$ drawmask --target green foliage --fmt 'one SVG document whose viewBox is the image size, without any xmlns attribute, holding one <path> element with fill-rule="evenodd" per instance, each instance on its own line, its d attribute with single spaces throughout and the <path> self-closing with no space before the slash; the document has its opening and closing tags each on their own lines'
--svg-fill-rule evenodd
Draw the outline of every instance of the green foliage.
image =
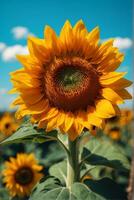
<svg viewBox="0 0 134 200">
<path fill-rule="evenodd" d="M 49 177 L 46 179 L 42 179 L 37 185 L 34 189 L 31 195 L 29 200 L 70 200 L 83 200 L 81 199 L 88 200 L 90 199 L 95 200 L 104 200 L 106 199 L 102 197 L 94 192 L 91 191 L 85 184 L 81 183 L 74 183 L 71 188 L 72 189 L 68 188 L 62 186 L 59 180 L 53 177 Z"/>
<path fill-rule="evenodd" d="M 0 188 L 0 200 L 9 200 L 9 196 L 8 191 L 4 188 Z"/>
<path fill-rule="evenodd" d="M 121 200 L 125 199 L 125 189 L 116 183 L 116 182 L 109 178 L 103 178 L 99 180 L 96 180 L 88 179 L 83 182 L 89 187 L 90 187 L 91 190 L 104 198 L 104 199 L 109 200 Z"/>
<path fill-rule="evenodd" d="M 84 146 L 82 154 L 82 162 L 91 165 L 100 165 L 110 167 L 119 170 L 128 170 L 129 168 L 129 163 L 125 155 L 121 149 L 115 144 L 113 144 L 107 140 L 99 139 L 92 138 L 85 146 Z"/>
<path fill-rule="evenodd" d="M 95 180 L 89 179 L 84 181 L 84 183 L 74 183 L 71 188 L 64 187 L 59 180 L 59 179 L 52 177 L 47 177 L 45 178 L 44 178 L 37 184 L 35 188 L 34 188 L 29 200 L 70 200 L 83 200 L 81 199 L 88 200 L 113 200 L 117 199 L 120 200 L 125 199 L 125 193 L 122 187 L 120 186 L 112 180 L 108 178 L 104 178 L 100 180 Z"/>
<path fill-rule="evenodd" d="M 51 166 L 49 170 L 50 175 L 55 177 L 59 179 L 60 179 L 61 182 L 64 186 L 66 182 L 67 170 L 67 161 L 65 160 L 61 161 L 63 162 L 59 162 Z"/>
<path fill-rule="evenodd" d="M 31 141 L 35 142 L 40 143 L 53 140 L 56 140 L 57 135 L 57 131 L 55 130 L 48 133 L 46 132 L 42 129 L 38 129 L 37 126 L 35 126 L 28 122 L 24 122 L 26 123 L 22 124 L 18 130 L 12 135 L 8 137 L 8 138 L 1 142 L 1 144 L 2 144 L 6 145 L 4 144 L 20 143 L 27 141 Z"/>
<path fill-rule="evenodd" d="M 61 146 L 56 142 L 54 143 L 53 143 L 50 145 L 46 154 L 43 162 L 45 166 L 49 167 L 50 166 L 54 166 L 52 165 L 64 159 L 66 156 L 65 152 Z"/>
<path fill-rule="evenodd" d="M 124 152 L 122 147 L 117 143 L 112 142 L 105 137 L 91 137 L 87 143 L 81 143 L 80 150 L 80 164 L 78 170 L 80 166 L 80 178 L 81 178 L 79 183 L 75 183 L 69 188 L 66 187 L 67 177 L 67 163 L 66 158 L 71 155 L 66 145 L 67 137 L 66 135 L 59 134 L 56 130 L 48 133 L 42 129 L 38 129 L 36 125 L 33 125 L 29 122 L 25 122 L 15 133 L 6 139 L 0 144 L 24 143 L 25 148 L 24 149 L 27 153 L 34 152 L 40 163 L 44 165 L 45 173 L 46 175 L 48 170 L 51 177 L 47 177 L 42 179 L 37 185 L 34 189 L 31 195 L 29 200 L 83 200 L 113 200 L 117 199 L 119 200 L 126 199 L 125 194 L 125 189 L 121 186 L 117 182 L 117 177 L 114 182 L 112 179 L 111 180 L 113 171 L 119 173 L 128 173 L 129 167 L 129 163 Z M 0 192 L 0 200 L 8 200 L 8 194 L 4 191 L 7 191 L 3 189 Z M 44 144 L 34 144 L 31 142 L 40 143 L 46 142 L 48 141 L 55 141 L 50 143 L 49 147 L 45 148 Z M 82 184 L 82 181 L 85 175 L 89 175 L 92 179 L 85 180 Z M 9 152 L 10 148 L 9 150 L 6 146 L 2 149 L 7 149 L 7 155 L 13 154 Z M 11 147 L 12 151 L 15 150 Z M 7 196 L 1 196 L 6 194 Z M 67 156 L 65 153 L 66 150 Z"/>
</svg>

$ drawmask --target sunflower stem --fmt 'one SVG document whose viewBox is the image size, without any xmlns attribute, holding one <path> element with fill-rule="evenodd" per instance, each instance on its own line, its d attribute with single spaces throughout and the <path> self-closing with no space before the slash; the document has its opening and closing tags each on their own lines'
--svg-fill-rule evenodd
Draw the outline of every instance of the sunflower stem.
<svg viewBox="0 0 134 200">
<path fill-rule="evenodd" d="M 77 139 L 73 141 L 70 141 L 68 138 L 68 148 L 70 153 L 68 157 L 67 166 L 67 187 L 71 188 L 71 185 L 75 182 L 79 182 L 80 177 L 79 166 L 79 139 Z"/>
</svg>

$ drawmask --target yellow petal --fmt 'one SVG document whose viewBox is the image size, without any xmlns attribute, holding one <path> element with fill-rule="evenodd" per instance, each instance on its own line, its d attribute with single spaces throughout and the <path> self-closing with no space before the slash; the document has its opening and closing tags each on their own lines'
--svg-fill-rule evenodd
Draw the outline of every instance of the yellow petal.
<svg viewBox="0 0 134 200">
<path fill-rule="evenodd" d="M 114 39 L 110 39 L 104 42 L 100 45 L 99 52 L 100 50 L 102 54 L 103 51 L 103 53 L 107 51 L 109 47 L 113 46 Z"/>
<path fill-rule="evenodd" d="M 118 52 L 114 53 L 112 49 L 110 53 L 109 51 L 109 55 L 106 56 L 104 60 L 102 60 L 102 61 L 99 65 L 97 69 L 102 72 L 111 72 L 116 70 L 119 66 L 123 60 L 124 58 L 124 54 Z"/>
<path fill-rule="evenodd" d="M 44 42 L 44 41 L 37 38 L 32 37 L 28 37 L 28 48 L 31 56 L 35 56 L 39 61 L 40 58 L 43 62 L 45 56 L 46 55 L 44 55 L 47 50 L 45 47 Z"/>
<path fill-rule="evenodd" d="M 88 122 L 86 122 L 86 127 L 90 129 L 91 126 L 88 127 L 88 124 L 93 125 L 97 127 L 102 128 L 104 127 L 104 120 L 103 120 L 100 118 L 96 116 L 91 114 L 91 116 L 89 113 L 88 118 Z"/>
<path fill-rule="evenodd" d="M 89 108 L 89 110 L 88 108 L 86 113 L 85 111 L 85 113 L 81 111 L 81 112 L 78 113 L 77 118 L 77 119 L 79 122 L 81 124 L 85 127 L 89 129 L 91 128 L 91 124 L 92 125 L 99 127 L 102 127 L 103 121 L 102 123 L 102 119 L 98 118 L 95 114 L 94 109 Z"/>
<path fill-rule="evenodd" d="M 110 88 L 103 88 L 102 91 L 102 96 L 108 100 L 109 100 L 116 104 L 119 104 L 124 102 L 122 98 L 117 94 L 119 93 L 117 93 L 113 90 Z"/>
<path fill-rule="evenodd" d="M 65 116 L 65 123 L 64 127 L 65 125 L 64 131 L 67 132 L 69 130 L 73 123 L 74 119 L 73 115 L 71 113 L 67 113 Z"/>
<path fill-rule="evenodd" d="M 124 78 L 122 78 L 120 79 L 115 82 L 111 84 L 109 84 L 109 87 L 113 89 L 120 89 L 125 88 L 130 86 L 133 82 Z"/>
<path fill-rule="evenodd" d="M 108 73 L 107 73 L 101 76 L 100 78 L 100 82 L 102 86 L 106 86 L 115 82 L 123 77 L 126 73 L 127 72 L 110 72 Z"/>
<path fill-rule="evenodd" d="M 110 118 L 116 115 L 117 115 L 116 108 L 115 110 L 115 105 L 114 105 L 109 101 L 105 99 L 100 99 L 102 100 L 98 100 L 98 102 L 96 104 L 96 115 L 101 118 Z"/>
<path fill-rule="evenodd" d="M 72 26 L 71 25 L 69 21 L 66 21 L 60 33 L 59 42 L 58 46 L 60 46 L 59 50 L 60 54 L 60 56 L 63 55 L 65 56 L 66 54 L 72 52 L 72 48 L 74 47 L 73 42 Z"/>
<path fill-rule="evenodd" d="M 13 108 L 14 106 L 24 104 L 23 99 L 22 101 L 21 97 L 17 97 L 11 104 L 10 107 Z"/>
<path fill-rule="evenodd" d="M 8 94 L 13 94 L 17 93 L 17 88 L 12 88 L 9 92 L 8 90 Z"/>
<path fill-rule="evenodd" d="M 99 32 L 99 27 L 95 27 L 87 36 L 87 38 L 88 42 L 94 44 L 98 43 L 99 39 L 100 31 Z"/>
<path fill-rule="evenodd" d="M 54 117 L 55 116 L 59 113 L 59 112 L 57 108 L 50 108 L 50 109 L 46 114 L 45 112 L 45 116 L 41 118 L 43 119 L 40 121 L 44 121 Z"/>
<path fill-rule="evenodd" d="M 56 34 L 53 29 L 49 26 L 46 26 L 44 32 L 44 37 L 46 38 L 47 42 L 49 42 L 51 46 L 54 50 L 55 51 L 57 51 L 58 50 L 57 45 L 57 38 Z"/>
<path fill-rule="evenodd" d="M 57 121 L 57 125 L 58 127 L 62 125 L 64 123 L 66 114 L 65 113 L 60 111 L 58 117 Z"/>
<path fill-rule="evenodd" d="M 84 127 L 84 126 L 80 124 L 76 119 L 71 127 L 68 131 L 68 135 L 70 140 L 73 141 L 80 135 Z"/>
<path fill-rule="evenodd" d="M 48 40 L 56 40 L 57 37 L 55 32 L 51 27 L 47 25 L 45 28 L 44 33 L 44 37 Z"/>
<path fill-rule="evenodd" d="M 72 29 L 72 27 L 69 21 L 70 20 L 67 20 L 64 25 L 62 29 L 61 30 L 60 34 L 60 38 L 64 38 L 66 34 L 67 33 L 71 31 Z"/>
<path fill-rule="evenodd" d="M 48 132 L 56 128 L 57 117 L 56 117 L 52 118 L 52 119 L 48 121 L 46 129 L 47 132 L 48 130 Z"/>
<path fill-rule="evenodd" d="M 87 32 L 86 28 L 82 20 L 79 20 L 75 25 L 73 29 L 73 31 L 75 35 L 80 34 L 81 31 L 85 30 Z"/>
<path fill-rule="evenodd" d="M 29 111 L 32 113 L 30 114 L 36 114 L 43 113 L 44 109 L 45 111 L 47 106 L 48 108 L 48 101 L 43 99 L 38 102 L 32 105 L 30 105 L 26 104 L 26 101 L 25 103 Z"/>
<path fill-rule="evenodd" d="M 16 58 L 26 67 L 30 67 L 29 61 L 30 57 L 29 55 L 16 55 Z"/>
<path fill-rule="evenodd" d="M 44 95 L 41 91 L 40 88 L 33 88 L 35 89 L 27 90 L 23 90 L 21 89 L 20 97 L 24 100 L 22 101 L 25 101 L 26 104 L 31 105 L 32 105 L 38 102 L 43 99 L 46 99 Z"/>
<path fill-rule="evenodd" d="M 132 99 L 132 95 L 125 89 L 120 89 L 122 90 L 118 90 L 116 91 L 118 95 L 120 95 L 122 99 Z"/>
</svg>

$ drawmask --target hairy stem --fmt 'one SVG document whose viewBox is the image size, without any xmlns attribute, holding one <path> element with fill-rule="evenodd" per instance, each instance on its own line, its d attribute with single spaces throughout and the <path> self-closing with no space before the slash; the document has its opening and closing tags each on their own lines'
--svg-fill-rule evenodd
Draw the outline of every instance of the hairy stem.
<svg viewBox="0 0 134 200">
<path fill-rule="evenodd" d="M 76 141 L 70 141 L 68 138 L 68 146 L 70 154 L 68 157 L 67 168 L 67 187 L 69 187 L 69 189 L 74 182 L 78 182 L 80 178 L 79 163 L 79 139 L 74 140 Z"/>
</svg>

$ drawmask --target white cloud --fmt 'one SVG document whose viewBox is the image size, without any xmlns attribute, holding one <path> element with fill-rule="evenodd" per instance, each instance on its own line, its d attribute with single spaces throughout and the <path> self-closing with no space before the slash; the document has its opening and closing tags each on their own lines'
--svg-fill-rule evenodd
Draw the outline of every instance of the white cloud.
<svg viewBox="0 0 134 200">
<path fill-rule="evenodd" d="M 16 55 L 19 54 L 27 54 L 28 52 L 28 50 L 26 46 L 18 45 L 15 45 L 7 47 L 4 51 L 3 51 L 1 56 L 2 56 L 3 61 L 7 62 L 12 61 L 14 61 L 16 59 Z"/>
<path fill-rule="evenodd" d="M 127 49 L 131 48 L 133 43 L 131 39 L 130 38 L 126 38 L 116 37 L 114 42 L 114 46 L 119 48 L 120 49 Z"/>
<path fill-rule="evenodd" d="M 8 90 L 7 88 L 0 88 L 0 95 L 4 95 L 7 94 Z"/>
<path fill-rule="evenodd" d="M 2 42 L 0 42 L 0 52 L 1 52 L 6 48 L 6 44 Z"/>
<path fill-rule="evenodd" d="M 4 94 L 0 96 L 1 101 L 0 106 L 0 111 L 6 111 L 4 110 L 13 111 L 14 109 L 15 108 L 11 109 L 10 106 L 11 102 L 12 103 L 16 96 L 14 95 L 12 95 Z"/>
<path fill-rule="evenodd" d="M 28 35 L 32 35 L 34 34 L 30 33 L 29 29 L 26 27 L 21 26 L 17 26 L 13 28 L 12 29 L 11 31 L 15 39 L 19 40 L 20 39 L 26 39 Z"/>
</svg>

